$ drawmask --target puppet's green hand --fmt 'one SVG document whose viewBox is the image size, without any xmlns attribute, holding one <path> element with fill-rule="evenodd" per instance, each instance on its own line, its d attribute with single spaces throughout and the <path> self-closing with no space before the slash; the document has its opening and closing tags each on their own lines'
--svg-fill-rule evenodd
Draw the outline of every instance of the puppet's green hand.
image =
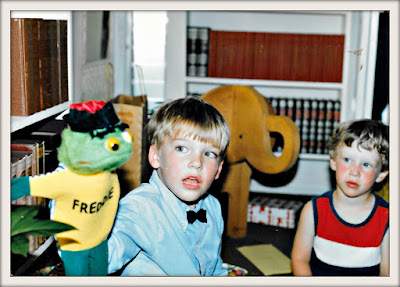
<svg viewBox="0 0 400 287">
<path fill-rule="evenodd" d="M 50 220 L 41 220 L 35 219 L 39 211 L 40 207 L 38 206 L 14 206 L 14 207 L 11 213 L 11 250 L 12 252 L 26 256 L 28 251 L 29 241 L 26 235 L 41 236 L 48 236 L 65 231 L 75 229 L 75 228 L 67 224 L 62 223 Z"/>
</svg>

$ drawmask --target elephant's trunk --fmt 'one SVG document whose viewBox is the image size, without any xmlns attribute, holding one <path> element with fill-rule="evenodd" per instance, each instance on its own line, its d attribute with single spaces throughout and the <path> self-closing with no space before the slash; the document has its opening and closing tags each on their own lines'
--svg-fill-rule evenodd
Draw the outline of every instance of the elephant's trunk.
<svg viewBox="0 0 400 287">
<path fill-rule="evenodd" d="M 266 129 L 270 132 L 277 132 L 282 135 L 284 145 L 282 153 L 278 158 L 272 151 L 271 140 L 268 134 L 265 134 L 263 139 L 260 139 L 258 142 L 253 140 L 253 146 L 246 145 L 244 146 L 247 150 L 245 153 L 247 162 L 258 171 L 269 174 L 274 174 L 286 171 L 294 165 L 298 157 L 300 146 L 300 136 L 297 127 L 291 119 L 285 116 L 265 115 L 265 121 Z"/>
</svg>

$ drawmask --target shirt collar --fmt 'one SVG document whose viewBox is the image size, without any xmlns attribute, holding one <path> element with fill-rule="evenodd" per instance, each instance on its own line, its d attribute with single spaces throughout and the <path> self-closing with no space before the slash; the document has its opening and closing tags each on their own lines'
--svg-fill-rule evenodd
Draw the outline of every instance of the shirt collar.
<svg viewBox="0 0 400 287">
<path fill-rule="evenodd" d="M 170 205 L 169 208 L 174 211 L 175 216 L 177 217 L 182 227 L 186 230 L 187 225 L 188 225 L 186 212 L 189 210 L 192 210 L 196 212 L 204 206 L 204 198 L 200 199 L 195 208 L 191 209 L 188 205 L 184 203 L 175 196 L 165 185 L 161 180 L 158 175 L 156 170 L 154 170 L 150 179 L 150 183 L 155 184 L 159 190 L 161 195 L 167 203 Z"/>
</svg>

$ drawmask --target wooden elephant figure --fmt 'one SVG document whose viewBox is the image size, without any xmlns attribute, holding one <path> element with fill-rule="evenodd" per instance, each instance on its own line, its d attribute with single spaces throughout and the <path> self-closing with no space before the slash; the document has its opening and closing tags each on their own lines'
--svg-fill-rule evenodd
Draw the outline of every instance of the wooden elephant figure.
<svg viewBox="0 0 400 287">
<path fill-rule="evenodd" d="M 300 136 L 297 127 L 289 117 L 276 115 L 266 98 L 256 91 L 253 87 L 236 85 L 225 85 L 212 90 L 202 95 L 202 99 L 211 104 L 223 115 L 228 124 L 231 134 L 231 141 L 227 151 L 225 162 L 228 170 L 225 180 L 222 185 L 222 190 L 229 193 L 227 228 L 227 234 L 232 238 L 245 237 L 247 230 L 247 211 L 249 195 L 249 186 L 253 168 L 263 173 L 270 174 L 277 174 L 288 170 L 297 162 L 300 146 Z M 284 145 L 281 156 L 275 156 L 272 150 L 274 139 L 270 137 L 270 132 L 275 132 L 282 135 Z"/>
</svg>

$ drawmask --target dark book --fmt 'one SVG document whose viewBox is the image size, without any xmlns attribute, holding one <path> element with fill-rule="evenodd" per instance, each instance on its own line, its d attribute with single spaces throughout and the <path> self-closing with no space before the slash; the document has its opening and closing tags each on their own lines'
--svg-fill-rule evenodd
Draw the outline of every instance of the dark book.
<svg viewBox="0 0 400 287">
<path fill-rule="evenodd" d="M 288 100 L 287 98 L 287 116 L 294 121 L 295 121 L 295 110 L 294 103 L 295 105 L 294 101 L 295 102 L 294 100 L 289 98 Z"/>
<path fill-rule="evenodd" d="M 67 34 L 67 20 L 57 20 L 57 37 L 58 59 L 59 93 L 59 103 L 63 103 L 68 101 L 68 57 Z"/>
<path fill-rule="evenodd" d="M 296 99 L 295 102 L 295 119 L 294 121 L 299 131 L 300 135 L 301 135 L 302 122 L 303 118 L 303 113 L 302 100 L 300 99 Z"/>
<path fill-rule="evenodd" d="M 308 99 L 304 99 L 303 104 L 303 117 L 302 124 L 301 141 L 302 139 L 301 146 L 301 153 L 308 153 L 309 149 L 309 135 L 311 116 L 311 101 Z"/>
<path fill-rule="evenodd" d="M 279 101 L 279 115 L 283 116 L 287 116 L 287 99 L 281 98 Z"/>
<path fill-rule="evenodd" d="M 341 108 L 341 104 L 340 101 L 335 101 L 334 106 L 334 114 L 333 129 L 337 129 L 335 128 L 339 125 L 340 121 L 340 117 L 341 111 L 340 113 Z"/>
<path fill-rule="evenodd" d="M 187 46 L 186 50 L 187 54 L 187 76 L 196 76 L 196 62 L 197 58 L 196 51 L 196 43 L 198 35 L 198 28 L 196 27 L 188 27 L 187 30 Z"/>
<path fill-rule="evenodd" d="M 326 103 L 326 110 L 325 129 L 325 146 L 324 153 L 328 155 L 329 151 L 328 145 L 331 135 L 332 137 L 333 131 L 333 124 L 334 106 L 334 102 L 330 100 L 329 99 Z"/>
<path fill-rule="evenodd" d="M 277 98 L 272 98 L 270 101 L 271 106 L 273 109 L 276 115 L 279 115 L 279 111 L 278 109 L 279 103 Z"/>
<path fill-rule="evenodd" d="M 309 133 L 310 142 L 309 145 L 309 153 L 315 153 L 316 151 L 316 145 L 317 131 L 318 111 L 318 101 L 316 100 L 312 100 L 311 103 L 311 115 Z"/>
<path fill-rule="evenodd" d="M 39 44 L 40 46 L 39 37 L 39 19 L 30 19 L 32 24 L 32 54 L 33 76 L 33 89 L 35 112 L 41 111 L 40 94 L 40 79 L 39 74 L 40 76 L 39 49 Z"/>
<path fill-rule="evenodd" d="M 48 29 L 48 21 L 44 20 L 38 20 L 39 32 L 39 47 L 38 51 L 39 55 L 39 69 L 40 91 L 40 100 L 41 110 L 47 109 L 47 108 L 51 107 L 52 101 L 51 96 L 53 92 L 51 83 L 50 78 L 51 74 L 50 61 L 51 61 L 50 54 L 50 49 Z"/>
<path fill-rule="evenodd" d="M 209 76 L 208 75 L 208 67 L 209 45 L 209 37 L 210 29 L 205 27 L 199 27 L 197 33 L 198 34 L 196 44 L 197 42 L 196 51 L 196 76 L 205 77 Z"/>
<path fill-rule="evenodd" d="M 37 37 L 33 37 L 32 30 L 33 20 L 31 19 L 12 18 L 10 24 L 10 31 L 11 45 L 10 49 L 11 79 L 11 116 L 27 116 L 36 112 L 40 102 L 39 95 L 37 92 L 37 88 L 39 87 L 39 83 L 35 83 L 36 78 L 34 73 L 38 73 L 38 65 L 36 68 L 33 58 L 34 45 L 32 41 L 37 41 Z"/>
<path fill-rule="evenodd" d="M 47 29 L 49 45 L 49 53 L 50 57 L 49 70 L 49 74 L 50 78 L 49 79 L 51 87 L 51 93 L 48 99 L 48 108 L 59 104 L 59 62 L 58 54 L 57 31 L 57 20 L 47 20 Z"/>
</svg>

